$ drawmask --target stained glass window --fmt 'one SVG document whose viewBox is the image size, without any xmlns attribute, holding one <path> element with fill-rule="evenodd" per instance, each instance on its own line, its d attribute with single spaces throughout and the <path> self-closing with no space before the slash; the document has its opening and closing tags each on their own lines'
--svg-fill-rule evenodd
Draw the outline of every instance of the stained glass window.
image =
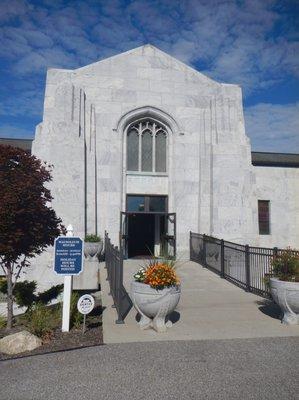
<svg viewBox="0 0 299 400">
<path fill-rule="evenodd" d="M 135 130 L 131 130 L 128 132 L 127 139 L 127 169 L 130 171 L 138 171 L 138 159 L 139 141 L 138 132 Z"/>
<path fill-rule="evenodd" d="M 151 132 L 147 130 L 148 131 L 143 132 L 142 137 L 142 163 L 141 168 L 142 166 L 142 171 L 148 172 L 152 171 L 152 167 L 153 143 L 152 145 L 153 140 Z"/>
<path fill-rule="evenodd" d="M 167 168 L 167 163 L 166 159 L 167 151 L 167 136 L 166 129 L 157 123 L 150 120 L 144 120 L 131 125 L 127 135 L 127 171 L 152 172 L 165 173 Z"/>
<path fill-rule="evenodd" d="M 157 132 L 155 139 L 155 164 L 156 162 L 155 171 L 158 172 L 166 172 L 166 135 L 164 131 L 159 131 L 161 132 Z"/>
</svg>

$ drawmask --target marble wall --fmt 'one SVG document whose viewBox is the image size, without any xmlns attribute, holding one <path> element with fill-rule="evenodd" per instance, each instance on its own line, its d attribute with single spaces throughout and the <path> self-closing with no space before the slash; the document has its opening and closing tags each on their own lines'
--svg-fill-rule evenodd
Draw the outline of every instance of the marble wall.
<svg viewBox="0 0 299 400">
<path fill-rule="evenodd" d="M 299 247 L 299 235 L 295 227 L 298 193 L 294 183 L 298 178 L 297 172 L 253 167 L 251 163 L 251 149 L 249 140 L 245 134 L 241 90 L 239 86 L 215 82 L 202 74 L 152 46 L 147 45 L 76 70 L 48 69 L 43 120 L 37 128 L 33 149 L 34 154 L 54 165 L 53 180 L 50 185 L 53 197 L 53 206 L 65 224 L 73 224 L 76 234 L 84 236 L 85 231 L 102 235 L 107 229 L 115 244 L 118 240 L 120 211 L 124 211 L 126 193 L 169 194 L 169 212 L 177 212 L 177 238 L 178 254 L 184 257 L 188 255 L 188 236 L 190 230 L 245 243 L 275 244 L 275 239 L 283 246 L 291 242 Z M 168 172 L 166 176 L 126 175 L 124 128 L 132 119 L 144 116 L 155 118 L 166 124 L 169 132 L 168 161 Z M 274 220 L 271 238 L 260 238 L 257 234 L 257 198 L 271 195 L 273 202 L 272 216 Z M 283 188 L 289 198 L 286 209 L 288 216 L 280 226 L 278 217 L 273 217 L 283 202 Z M 270 194 L 270 183 L 274 178 L 277 188 Z M 47 266 L 51 264 L 51 248 L 48 253 Z M 45 273 L 45 280 L 49 280 L 49 274 Z M 282 226 L 284 234 L 278 233 Z"/>
<path fill-rule="evenodd" d="M 299 249 L 299 168 L 263 167 L 254 167 L 254 188 L 253 192 L 254 228 L 253 240 L 256 245 L 264 247 L 272 247 L 276 246 L 282 248 L 289 246 L 293 248 Z M 258 226 L 257 200 L 270 200 L 270 235 L 259 235 Z"/>
</svg>

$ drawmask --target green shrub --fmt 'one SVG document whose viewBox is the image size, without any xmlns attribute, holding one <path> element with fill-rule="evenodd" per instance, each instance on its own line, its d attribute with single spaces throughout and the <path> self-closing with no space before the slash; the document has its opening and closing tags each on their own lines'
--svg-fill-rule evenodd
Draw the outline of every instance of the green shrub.
<svg viewBox="0 0 299 400">
<path fill-rule="evenodd" d="M 26 281 L 17 282 L 14 289 L 13 294 L 16 302 L 19 307 L 27 307 L 27 311 L 32 308 L 33 304 L 38 303 L 48 304 L 52 300 L 56 299 L 63 289 L 63 285 L 59 285 L 53 286 L 45 291 L 35 294 L 36 289 L 37 285 L 36 281 L 30 281 L 24 280 Z M 6 279 L 2 279 L 4 280 L 0 280 L 0 292 L 7 294 L 7 283 Z"/>
<path fill-rule="evenodd" d="M 47 304 L 58 297 L 62 291 L 63 289 L 63 284 L 58 285 L 54 286 L 53 286 L 45 291 L 43 292 L 38 293 L 37 297 L 37 301 L 43 303 L 43 304 Z"/>
<path fill-rule="evenodd" d="M 102 241 L 101 237 L 94 234 L 88 234 L 85 236 L 85 240 L 83 241 L 88 242 L 89 242 L 93 243 Z"/>
<path fill-rule="evenodd" d="M 81 324 L 83 321 L 84 316 L 80 313 L 79 312 L 77 308 L 77 303 L 80 297 L 79 293 L 77 292 L 73 292 L 71 297 L 70 312 L 70 325 L 76 327 L 74 328 L 79 328 Z"/>
<path fill-rule="evenodd" d="M 37 283 L 34 281 L 29 281 L 25 280 L 25 281 L 16 283 L 13 293 L 16 302 L 19 307 L 27 307 L 27 310 L 31 308 L 33 303 L 36 301 L 36 297 L 34 293 L 36 289 Z"/>
<path fill-rule="evenodd" d="M 7 293 L 7 282 L 6 278 L 1 277 L 0 280 L 0 292 L 6 295 Z"/>
<path fill-rule="evenodd" d="M 21 282 L 17 282 L 13 291 L 13 294 L 16 302 L 19 307 L 24 307 L 31 308 L 31 307 L 33 303 L 36 299 L 36 297 L 34 293 L 36 289 L 37 283 L 34 281 L 28 281 L 26 280 Z M 0 290 L 3 294 L 7 294 L 7 280 L 5 279 L 0 281 Z"/>
<path fill-rule="evenodd" d="M 50 333 L 55 328 L 56 322 L 54 317 L 53 319 L 53 314 L 50 308 L 41 303 L 36 303 L 29 312 L 26 316 L 26 324 L 30 332 L 40 337 L 42 337 Z"/>
<path fill-rule="evenodd" d="M 275 257 L 273 259 L 272 263 L 273 275 L 281 280 L 286 281 L 294 281 L 299 282 L 299 255 L 294 253 L 291 249 L 288 248 Z"/>
</svg>

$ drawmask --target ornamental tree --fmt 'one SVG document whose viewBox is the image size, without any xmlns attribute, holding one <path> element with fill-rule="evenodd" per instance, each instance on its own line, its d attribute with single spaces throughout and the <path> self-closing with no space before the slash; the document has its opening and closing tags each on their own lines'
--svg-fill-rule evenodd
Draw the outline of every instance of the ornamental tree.
<svg viewBox="0 0 299 400">
<path fill-rule="evenodd" d="M 57 217 L 55 211 L 49 206 L 52 199 L 50 190 L 44 185 L 52 180 L 51 173 L 52 167 L 22 149 L 4 145 L 0 145 L 0 267 L 4 271 L 7 281 L 7 329 L 11 329 L 13 316 L 13 291 L 22 271 L 30 265 L 30 259 L 39 254 L 48 246 L 53 244 L 55 238 L 65 231 L 61 223 L 61 219 Z"/>
</svg>

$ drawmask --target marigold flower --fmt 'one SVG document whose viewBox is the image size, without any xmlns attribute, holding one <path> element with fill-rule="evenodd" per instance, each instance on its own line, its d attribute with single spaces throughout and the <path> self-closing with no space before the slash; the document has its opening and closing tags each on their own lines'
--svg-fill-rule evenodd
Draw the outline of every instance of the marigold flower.
<svg viewBox="0 0 299 400">
<path fill-rule="evenodd" d="M 143 282 L 150 285 L 153 288 L 158 289 L 162 289 L 166 287 L 175 286 L 179 284 L 180 282 L 173 267 L 165 263 L 159 262 L 150 265 L 145 269 L 144 274 L 144 278 Z"/>
</svg>

